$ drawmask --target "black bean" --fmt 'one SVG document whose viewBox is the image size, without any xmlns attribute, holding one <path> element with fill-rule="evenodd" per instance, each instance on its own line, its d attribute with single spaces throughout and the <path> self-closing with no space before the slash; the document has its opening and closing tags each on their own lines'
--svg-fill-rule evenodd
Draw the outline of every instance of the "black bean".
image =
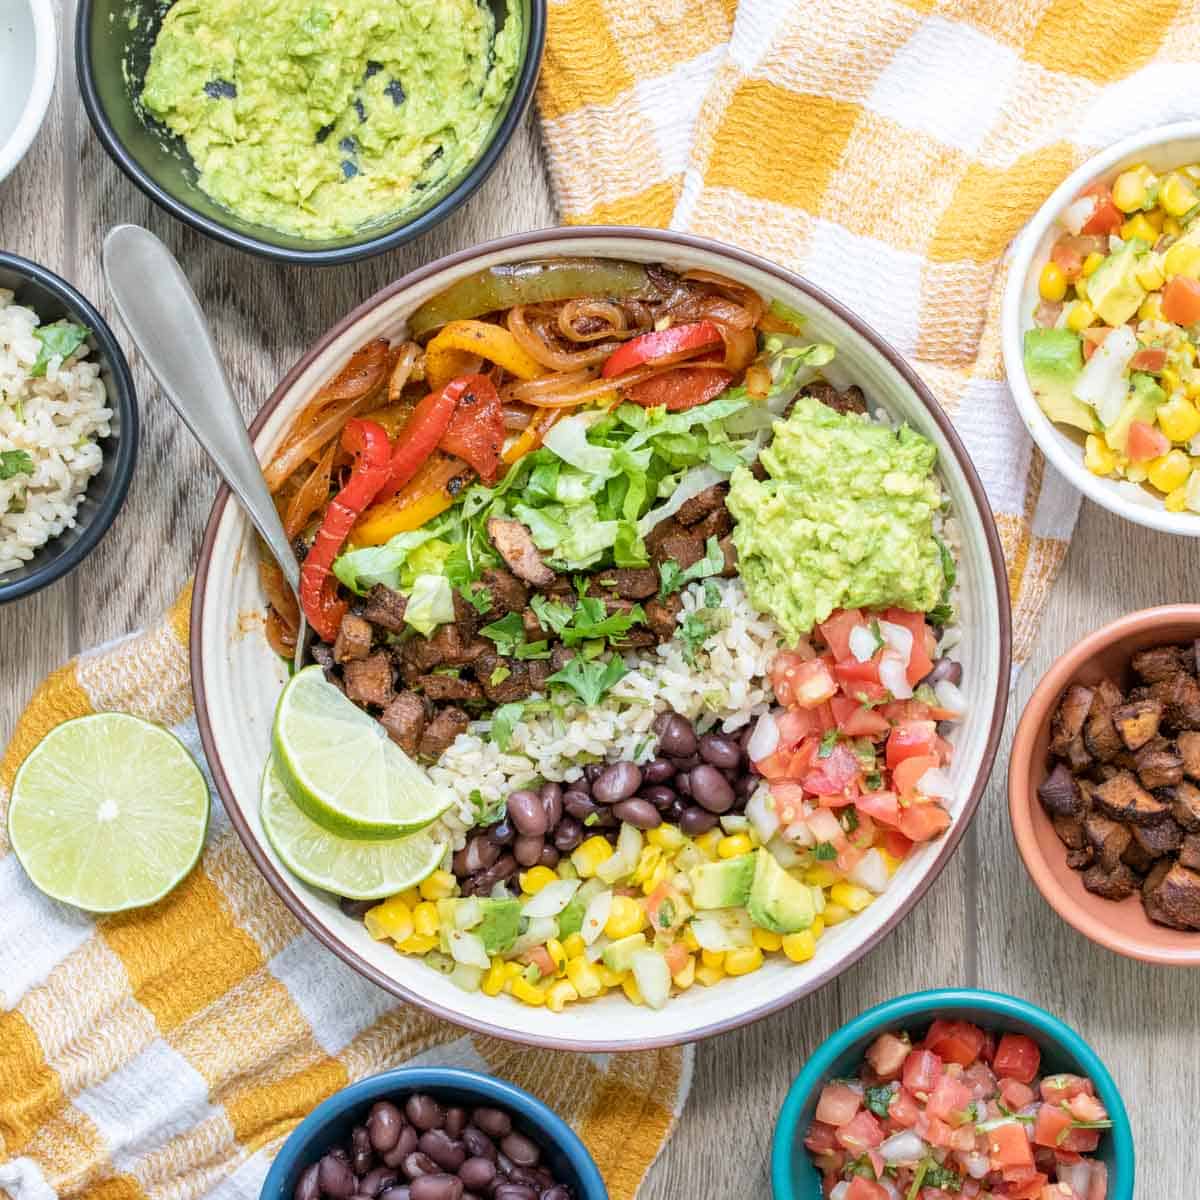
<svg viewBox="0 0 1200 1200">
<path fill-rule="evenodd" d="M 352 1168 L 357 1176 L 363 1176 L 371 1170 L 374 1164 L 374 1156 L 370 1149 L 363 1151 L 355 1151 L 352 1156 L 351 1162 Z"/>
<path fill-rule="evenodd" d="M 752 773 L 739 775 L 734 785 L 735 794 L 739 799 L 748 800 L 754 793 L 762 780 L 761 776 Z"/>
<path fill-rule="evenodd" d="M 319 1161 L 318 1182 L 321 1193 L 332 1200 L 346 1200 L 356 1192 L 356 1182 L 354 1174 L 346 1162 L 332 1153 L 328 1153 Z"/>
<path fill-rule="evenodd" d="M 319 1161 L 312 1164 L 301 1173 L 293 1192 L 293 1200 L 319 1200 L 320 1194 L 320 1189 L 318 1181 Z"/>
<path fill-rule="evenodd" d="M 499 859 L 501 852 L 500 846 L 496 842 L 484 835 L 477 835 L 468 842 L 464 852 L 465 860 L 466 874 L 474 874 L 492 867 Z"/>
<path fill-rule="evenodd" d="M 593 785 L 593 799 L 602 804 L 615 804 L 636 794 L 642 782 L 641 769 L 631 762 L 618 762 L 608 767 Z"/>
<path fill-rule="evenodd" d="M 490 870 L 490 874 L 494 876 L 498 883 L 506 880 L 516 873 L 518 865 L 513 855 L 504 855 Z"/>
<path fill-rule="evenodd" d="M 676 758 L 672 760 L 677 770 L 677 778 L 673 786 L 678 787 L 678 774 L 690 772 L 696 766 L 701 764 L 701 760 L 698 754 L 694 754 L 686 757 Z"/>
<path fill-rule="evenodd" d="M 510 1182 L 524 1184 L 533 1188 L 540 1193 L 543 1185 L 540 1171 L 531 1167 L 515 1165 L 509 1173 Z"/>
<path fill-rule="evenodd" d="M 352 1129 L 351 1136 L 351 1148 L 353 1153 L 370 1152 L 372 1149 L 372 1145 L 367 1128 L 364 1126 L 356 1126 Z"/>
<path fill-rule="evenodd" d="M 420 1177 L 412 1182 L 410 1189 L 411 1200 L 461 1200 L 464 1189 L 463 1183 L 456 1175 L 446 1174 L 434 1174 Z"/>
<path fill-rule="evenodd" d="M 411 1190 L 407 1184 L 390 1187 L 380 1194 L 379 1200 L 411 1200 Z"/>
<path fill-rule="evenodd" d="M 377 1167 L 363 1177 L 359 1184 L 359 1191 L 373 1197 L 377 1196 L 398 1181 L 398 1175 L 396 1169 L 387 1167 Z"/>
<path fill-rule="evenodd" d="M 557 1184 L 542 1193 L 540 1200 L 572 1200 L 572 1196 L 570 1190 L 565 1185 Z"/>
<path fill-rule="evenodd" d="M 686 757 L 695 753 L 697 748 L 697 738 L 692 724 L 678 713 L 670 712 L 659 715 L 653 726 L 659 735 L 658 749 L 661 754 L 676 757 Z"/>
<path fill-rule="evenodd" d="M 688 774 L 684 772 L 681 772 L 675 776 L 672 785 L 678 794 L 685 797 L 691 797 L 691 783 Z"/>
<path fill-rule="evenodd" d="M 410 1125 L 405 1124 L 401 1129 L 396 1143 L 391 1150 L 384 1152 L 381 1156 L 383 1162 L 386 1166 L 394 1168 L 401 1166 L 405 1158 L 416 1149 L 419 1136 L 416 1130 Z"/>
<path fill-rule="evenodd" d="M 439 1173 L 437 1165 L 426 1154 L 415 1151 L 406 1157 L 402 1165 L 402 1169 L 408 1177 L 410 1181 L 425 1175 L 435 1174 Z"/>
<path fill-rule="evenodd" d="M 538 861 L 539 865 L 552 869 L 557 867 L 560 857 L 559 851 L 553 845 L 545 844 L 542 849 Z"/>
<path fill-rule="evenodd" d="M 492 1139 L 481 1129 L 473 1124 L 468 1124 L 462 1135 L 462 1139 L 464 1146 L 472 1157 L 483 1157 L 495 1162 L 497 1155 L 497 1149 Z"/>
<path fill-rule="evenodd" d="M 455 1171 L 467 1157 L 467 1153 L 461 1142 L 453 1138 L 443 1129 L 435 1129 L 422 1134 L 418 1144 L 419 1150 L 433 1160 L 444 1171 Z"/>
<path fill-rule="evenodd" d="M 339 1145 L 333 1147 L 328 1153 L 334 1157 L 349 1165 L 350 1159 L 350 1152 L 346 1147 Z"/>
<path fill-rule="evenodd" d="M 712 813 L 721 814 L 729 811 L 734 801 L 734 792 L 729 783 L 716 768 L 708 764 L 701 764 L 690 771 L 691 791 L 694 800 Z"/>
<path fill-rule="evenodd" d="M 699 739 L 699 752 L 702 759 L 712 765 L 721 769 L 738 767 L 742 757 L 740 748 L 734 738 L 714 733 L 707 733 Z"/>
<path fill-rule="evenodd" d="M 741 772 L 736 768 L 718 768 L 720 772 L 731 786 L 735 785 L 741 776 Z"/>
<path fill-rule="evenodd" d="M 639 829 L 646 830 L 659 826 L 662 822 L 662 817 L 654 804 L 647 800 L 635 797 L 624 800 L 613 806 L 612 812 L 622 821 Z"/>
<path fill-rule="evenodd" d="M 919 683 L 932 686 L 939 682 L 946 681 L 957 686 L 961 683 L 963 674 L 961 663 L 943 656 L 935 661 L 931 670 Z"/>
<path fill-rule="evenodd" d="M 374 1200 L 374 1198 L 362 1192 L 355 1192 L 350 1198 L 350 1200 Z"/>
<path fill-rule="evenodd" d="M 559 783 L 549 782 L 542 786 L 539 793 L 546 815 L 547 829 L 554 829 L 562 815 L 563 809 L 563 789 Z"/>
<path fill-rule="evenodd" d="M 493 1161 L 486 1157 L 476 1156 L 467 1159 L 459 1169 L 458 1173 L 465 1186 L 473 1191 L 480 1192 L 486 1191 L 496 1178 L 497 1170 Z"/>
<path fill-rule="evenodd" d="M 539 1200 L 539 1194 L 534 1188 L 524 1184 L 514 1183 L 503 1183 L 498 1186 L 493 1193 L 493 1200 Z"/>
<path fill-rule="evenodd" d="M 519 834 L 532 837 L 543 837 L 548 827 L 547 815 L 538 793 L 528 789 L 521 789 L 510 794 L 507 800 L 507 809 L 509 817 Z"/>
<path fill-rule="evenodd" d="M 445 1130 L 450 1137 L 457 1139 L 461 1137 L 468 1121 L 466 1110 L 460 1107 L 451 1107 L 446 1110 L 444 1125 Z"/>
<path fill-rule="evenodd" d="M 669 782 L 675 774 L 676 770 L 673 764 L 665 758 L 657 757 L 644 765 L 642 769 L 644 782 L 652 784 L 657 784 Z"/>
<path fill-rule="evenodd" d="M 605 769 L 604 763 L 589 763 L 584 768 L 584 777 L 589 785 L 593 783 Z"/>
<path fill-rule="evenodd" d="M 654 804 L 656 808 L 663 810 L 676 800 L 677 795 L 673 789 L 664 785 L 652 785 L 642 787 L 640 796 Z"/>
<path fill-rule="evenodd" d="M 568 853 L 575 849 L 582 841 L 584 836 L 584 828 L 583 823 L 571 816 L 563 816 L 559 822 L 554 832 L 553 838 L 555 847 L 562 853 Z"/>
<path fill-rule="evenodd" d="M 510 1116 L 503 1110 L 487 1106 L 483 1106 L 475 1109 L 472 1114 L 472 1123 L 491 1138 L 503 1138 L 511 1132 L 512 1124 Z"/>
<path fill-rule="evenodd" d="M 505 819 L 492 826 L 487 835 L 500 846 L 509 845 L 517 834 L 511 821 Z"/>
<path fill-rule="evenodd" d="M 440 1105 L 430 1095 L 415 1093 L 409 1096 L 405 1106 L 405 1117 L 418 1130 L 422 1132 L 441 1127 L 444 1121 L 444 1115 Z"/>
<path fill-rule="evenodd" d="M 585 820 L 597 810 L 597 806 L 588 794 L 573 788 L 564 793 L 563 802 L 565 811 L 571 816 L 581 821 Z"/>
<path fill-rule="evenodd" d="M 353 900 L 346 898 L 339 898 L 339 906 L 343 914 L 360 921 L 368 910 L 378 904 L 379 900 Z"/>
<path fill-rule="evenodd" d="M 522 836 L 517 838 L 514 848 L 514 856 L 518 864 L 523 867 L 529 867 L 536 865 L 539 861 L 544 843 L 541 836 Z"/>
<path fill-rule="evenodd" d="M 689 836 L 698 836 L 709 831 L 717 825 L 716 815 L 698 806 L 694 805 L 688 807 L 681 816 L 678 822 L 680 830 Z"/>
<path fill-rule="evenodd" d="M 532 1140 L 519 1133 L 513 1131 L 504 1136 L 500 1145 L 502 1152 L 516 1164 L 523 1166 L 534 1166 L 540 1161 L 540 1149 Z"/>
<path fill-rule="evenodd" d="M 684 814 L 689 807 L 683 799 L 677 797 L 667 808 L 662 811 L 664 822 L 678 826 Z"/>
</svg>

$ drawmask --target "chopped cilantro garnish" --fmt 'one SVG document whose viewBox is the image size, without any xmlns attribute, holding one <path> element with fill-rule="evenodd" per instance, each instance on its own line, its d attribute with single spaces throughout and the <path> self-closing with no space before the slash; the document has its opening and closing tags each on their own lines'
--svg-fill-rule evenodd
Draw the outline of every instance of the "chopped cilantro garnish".
<svg viewBox="0 0 1200 1200">
<path fill-rule="evenodd" d="M 491 590 L 486 587 L 472 588 L 470 584 L 463 584 L 458 590 L 463 599 L 473 607 L 475 611 L 482 614 L 490 609 L 492 604 L 492 597 Z"/>
<path fill-rule="evenodd" d="M 489 677 L 489 684 L 492 686 L 497 686 L 510 676 L 512 673 L 510 668 L 502 664 L 496 667 L 491 673 Z"/>
<path fill-rule="evenodd" d="M 39 353 L 29 374 L 34 377 L 45 377 L 51 358 L 58 357 L 63 361 L 76 351 L 86 340 L 90 333 L 87 329 L 66 321 L 59 321 L 33 330 L 40 343 Z"/>
<path fill-rule="evenodd" d="M 595 705 L 628 671 L 620 657 L 616 655 L 606 662 L 597 659 L 587 660 L 580 656 L 576 656 L 567 662 L 562 669 L 549 677 L 547 682 L 569 686 L 586 705 Z"/>
<path fill-rule="evenodd" d="M 33 475 L 35 466 L 32 456 L 25 450 L 8 450 L 0 452 L 0 481 L 11 479 L 19 475 Z"/>
<path fill-rule="evenodd" d="M 962 1176 L 949 1168 L 931 1161 L 926 1171 L 923 1186 L 931 1188 L 939 1188 L 945 1191 L 960 1192 L 962 1184 Z"/>
<path fill-rule="evenodd" d="M 549 643 L 545 640 L 530 643 L 522 643 L 514 648 L 514 657 L 519 660 L 545 659 L 550 657 Z"/>
<path fill-rule="evenodd" d="M 890 1102 L 894 1094 L 893 1087 L 889 1084 L 867 1088 L 865 1094 L 865 1104 L 870 1111 L 880 1118 L 887 1118 Z"/>
<path fill-rule="evenodd" d="M 839 820 L 844 830 L 849 833 L 853 832 L 859 828 L 859 819 L 856 809 L 852 806 L 848 806 L 842 810 Z"/>
<path fill-rule="evenodd" d="M 515 702 L 499 706 L 492 714 L 491 723 L 491 733 L 493 739 L 502 751 L 507 751 L 511 743 L 512 734 L 515 727 L 523 715 L 525 707 L 523 703 Z"/>
<path fill-rule="evenodd" d="M 506 655 L 513 654 L 517 646 L 525 642 L 525 631 L 520 613 L 510 612 L 500 619 L 485 626 L 480 630 L 481 634 L 494 642 L 499 653 Z"/>
<path fill-rule="evenodd" d="M 830 729 L 823 734 L 817 756 L 822 759 L 830 757 L 834 749 L 837 744 L 839 735 L 837 729 Z"/>
<path fill-rule="evenodd" d="M 715 535 L 707 539 L 705 556 L 687 568 L 681 568 L 675 560 L 668 559 L 659 567 L 660 579 L 659 597 L 663 598 L 679 590 L 689 582 L 717 574 L 725 568 L 724 554 Z"/>
<path fill-rule="evenodd" d="M 557 635 L 571 622 L 573 615 L 573 609 L 569 606 L 546 598 L 540 595 L 535 595 L 531 601 L 531 607 L 542 626 Z"/>
<path fill-rule="evenodd" d="M 598 638 L 618 639 L 633 625 L 645 621 L 645 613 L 640 605 L 635 604 L 629 612 L 618 611 L 608 615 L 604 600 L 592 597 L 582 597 L 573 613 L 571 623 L 558 631 L 565 645 L 571 646 L 583 641 Z"/>
<path fill-rule="evenodd" d="M 713 628 L 702 611 L 688 613 L 680 624 L 675 635 L 683 644 L 683 653 L 685 660 L 689 665 L 694 666 L 696 650 L 702 647 L 713 632 Z"/>
<path fill-rule="evenodd" d="M 823 861 L 830 861 L 836 859 L 837 855 L 837 851 L 831 842 L 819 842 L 815 847 L 813 853 L 816 860 Z"/>
<path fill-rule="evenodd" d="M 875 771 L 867 773 L 864 780 L 867 789 L 874 791 L 881 790 L 883 783 L 881 772 Z"/>
</svg>

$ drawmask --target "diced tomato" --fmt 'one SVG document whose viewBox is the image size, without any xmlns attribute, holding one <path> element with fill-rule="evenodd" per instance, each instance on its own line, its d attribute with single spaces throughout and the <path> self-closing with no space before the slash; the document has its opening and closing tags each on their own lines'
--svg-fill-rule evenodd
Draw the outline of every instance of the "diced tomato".
<svg viewBox="0 0 1200 1200">
<path fill-rule="evenodd" d="M 915 1124 L 920 1113 L 918 1102 L 907 1088 L 902 1087 L 892 1095 L 888 1108 L 888 1114 L 891 1121 L 901 1128 L 910 1128 Z"/>
<path fill-rule="evenodd" d="M 1035 1144 L 1053 1149 L 1059 1148 L 1059 1139 L 1070 1127 L 1073 1121 L 1071 1114 L 1056 1105 L 1043 1103 L 1039 1108 L 1034 1126 L 1033 1137 Z"/>
<path fill-rule="evenodd" d="M 785 750 L 778 750 L 764 758 L 756 761 L 754 765 L 757 772 L 770 783 L 789 779 L 790 770 L 793 753 Z"/>
<path fill-rule="evenodd" d="M 980 1059 L 991 1065 L 996 1050 L 997 1042 L 995 1034 L 990 1031 L 985 1031 L 985 1042 L 980 1054 Z"/>
<path fill-rule="evenodd" d="M 790 669 L 789 679 L 792 697 L 790 706 L 795 705 L 805 708 L 816 708 L 828 701 L 838 692 L 837 684 L 825 662 L 821 658 L 802 663 Z"/>
<path fill-rule="evenodd" d="M 1040 1097 L 1048 1103 L 1058 1104 L 1082 1093 L 1094 1095 L 1094 1088 L 1089 1078 L 1068 1074 L 1059 1074 L 1043 1078 L 1040 1085 Z"/>
<path fill-rule="evenodd" d="M 794 651 L 780 651 L 773 659 L 770 670 L 772 687 L 780 704 L 790 708 L 794 702 L 792 681 L 797 670 L 805 663 L 813 659 L 811 652 L 807 655 Z"/>
<path fill-rule="evenodd" d="M 1068 1100 L 1067 1105 L 1073 1116 L 1079 1121 L 1088 1122 L 1102 1121 L 1107 1119 L 1108 1114 L 1102 1103 L 1094 1096 L 1088 1093 L 1079 1093 Z"/>
<path fill-rule="evenodd" d="M 973 1153 L 976 1147 L 977 1137 L 974 1120 L 970 1117 L 972 1111 L 969 1107 L 968 1110 L 960 1115 L 963 1119 L 962 1123 L 955 1129 L 952 1138 L 952 1146 L 954 1150 L 966 1153 Z"/>
<path fill-rule="evenodd" d="M 1001 1077 L 1016 1080 L 1024 1084 L 1029 1084 L 1036 1078 L 1040 1066 L 1041 1054 L 1039 1047 L 1031 1038 L 1023 1035 L 1006 1033 L 1001 1039 L 997 1049 L 993 1065 L 996 1074 Z"/>
<path fill-rule="evenodd" d="M 1060 269 L 1069 282 L 1074 280 L 1081 273 L 1084 255 L 1073 243 L 1073 239 L 1068 237 L 1062 239 L 1054 245 L 1051 251 L 1051 259 Z"/>
<path fill-rule="evenodd" d="M 899 825 L 900 813 L 898 798 L 894 792 L 880 791 L 861 794 L 855 803 L 860 814 L 865 814 L 882 824 L 895 827 Z"/>
<path fill-rule="evenodd" d="M 1162 456 L 1170 449 L 1170 440 L 1153 426 L 1144 422 L 1135 421 L 1130 425 L 1127 441 L 1127 455 L 1133 461 L 1145 461 Z"/>
<path fill-rule="evenodd" d="M 889 1193 L 877 1182 L 870 1181 L 861 1176 L 855 1176 L 843 1196 L 841 1200 L 889 1200 Z"/>
<path fill-rule="evenodd" d="M 822 732 L 822 726 L 818 710 L 803 708 L 791 708 L 776 717 L 779 734 L 778 749 L 793 750 L 807 737 L 815 735 L 819 736 Z"/>
<path fill-rule="evenodd" d="M 1091 1154 L 1098 1148 L 1101 1136 L 1101 1130 L 1091 1129 L 1071 1128 L 1065 1135 L 1061 1143 L 1057 1148 L 1061 1151 L 1082 1154 Z"/>
<path fill-rule="evenodd" d="M 881 1081 L 891 1081 L 899 1078 L 905 1060 L 911 1051 L 911 1045 L 908 1039 L 888 1032 L 879 1036 L 867 1051 L 865 1057 L 867 1062 Z"/>
<path fill-rule="evenodd" d="M 922 1048 L 911 1053 L 905 1061 L 902 1076 L 904 1087 L 914 1094 L 920 1092 L 931 1093 L 942 1073 L 943 1064 L 940 1057 L 927 1049 Z"/>
<path fill-rule="evenodd" d="M 934 1021 L 925 1038 L 925 1047 L 945 1061 L 951 1061 L 967 1068 L 977 1060 L 985 1040 L 984 1031 L 977 1026 L 964 1020 L 939 1020 Z"/>
<path fill-rule="evenodd" d="M 926 1126 L 923 1138 L 932 1145 L 946 1149 L 951 1149 L 953 1140 L 954 1130 L 948 1123 L 926 1112 Z"/>
<path fill-rule="evenodd" d="M 886 753 L 886 764 L 891 770 L 907 759 L 917 756 L 927 756 L 933 754 L 934 740 L 937 736 L 936 723 L 931 720 L 907 720 L 899 724 L 893 729 L 888 738 Z"/>
<path fill-rule="evenodd" d="M 837 1142 L 846 1149 L 855 1153 L 861 1153 L 870 1148 L 880 1145 L 884 1139 L 884 1132 L 877 1118 L 869 1110 L 861 1109 L 851 1121 L 837 1128 L 835 1135 Z"/>
<path fill-rule="evenodd" d="M 1106 185 L 1098 183 L 1083 191 L 1080 196 L 1092 195 L 1096 196 L 1096 203 L 1090 216 L 1083 222 L 1080 232 L 1085 235 L 1100 234 L 1106 235 L 1115 232 L 1124 222 L 1124 215 L 1113 201 L 1111 192 Z"/>
<path fill-rule="evenodd" d="M 932 668 L 931 645 L 934 645 L 933 636 L 923 613 L 911 612 L 897 608 L 889 608 L 884 615 L 886 620 L 906 628 L 913 634 L 912 652 L 907 670 L 907 680 L 913 686 L 926 676 Z"/>
<path fill-rule="evenodd" d="M 1160 373 L 1165 365 L 1167 356 L 1166 348 L 1151 347 L 1138 350 L 1131 359 L 1129 365 L 1131 370 L 1141 371 L 1156 374 Z"/>
<path fill-rule="evenodd" d="M 664 957 L 670 971 L 673 976 L 684 970 L 687 966 L 689 955 L 686 943 L 681 941 L 672 943 L 664 953 Z"/>
<path fill-rule="evenodd" d="M 902 861 L 911 853 L 913 846 L 913 841 L 898 831 L 888 829 L 884 835 L 884 848 L 892 857 Z"/>
<path fill-rule="evenodd" d="M 857 757 L 853 751 L 843 743 L 838 743 L 823 759 L 819 755 L 802 781 L 806 790 L 823 797 L 843 794 L 857 777 L 860 769 Z"/>
<path fill-rule="evenodd" d="M 957 1200 L 955 1194 L 940 1188 L 923 1187 L 919 1194 L 919 1200 Z"/>
<path fill-rule="evenodd" d="M 1090 1164 L 1092 1175 L 1090 1189 L 1086 1200 L 1107 1200 L 1107 1166 L 1104 1162 L 1094 1161 Z"/>
<path fill-rule="evenodd" d="M 804 1143 L 807 1149 L 816 1154 L 823 1154 L 836 1149 L 836 1143 L 834 1138 L 835 1130 L 833 1126 L 821 1121 L 814 1121 L 810 1127 Z"/>
<path fill-rule="evenodd" d="M 1048 1178 L 1045 1174 L 1034 1172 L 1026 1178 L 1009 1183 L 1004 1194 L 1008 1200 L 1039 1200 L 1047 1183 Z"/>
<path fill-rule="evenodd" d="M 1200 282 L 1183 275 L 1175 275 L 1166 285 L 1162 293 L 1162 308 L 1165 319 L 1180 325 L 1189 326 L 1200 322 Z"/>
<path fill-rule="evenodd" d="M 874 739 L 887 734 L 891 728 L 889 722 L 875 710 L 865 708 L 857 701 L 845 696 L 836 696 L 829 702 L 839 730 L 848 737 L 855 738 L 864 737 Z"/>
<path fill-rule="evenodd" d="M 986 1048 L 986 1034 L 984 1045 L 981 1049 L 978 1060 L 965 1070 L 962 1077 L 963 1082 L 971 1091 L 973 1099 L 980 1100 L 989 1099 L 995 1095 L 997 1090 L 997 1082 L 996 1077 L 983 1059 Z"/>
<path fill-rule="evenodd" d="M 901 811 L 899 831 L 914 843 L 921 843 L 940 836 L 951 824 L 950 814 L 939 804 L 932 802 L 913 803 Z"/>
<path fill-rule="evenodd" d="M 955 1128 L 965 1123 L 967 1106 L 971 1103 L 973 1097 L 970 1089 L 959 1080 L 945 1073 L 939 1080 L 927 1103 L 926 1110 L 930 1116 L 944 1121 Z M 944 1039 L 943 1045 L 949 1045 L 951 1049 L 958 1049 L 955 1038 Z"/>
<path fill-rule="evenodd" d="M 817 1121 L 836 1127 L 840 1127 L 849 1123 L 856 1115 L 862 1107 L 862 1096 L 852 1088 L 842 1082 L 833 1082 L 824 1086 L 819 1098 L 815 1115 Z"/>
<path fill-rule="evenodd" d="M 1025 1084 L 1011 1078 L 1001 1079 L 999 1092 L 1001 1100 L 1010 1111 L 1020 1111 L 1035 1100 L 1035 1092 Z"/>
<path fill-rule="evenodd" d="M 837 661 L 834 668 L 834 673 L 848 695 L 854 698 L 857 684 L 869 684 L 881 686 L 879 676 L 879 653 L 864 662 L 848 656 Z"/>
<path fill-rule="evenodd" d="M 894 790 L 903 798 L 910 798 L 917 794 L 919 782 L 928 770 L 937 768 L 941 765 L 939 757 L 933 755 L 907 757 L 897 765 L 892 773 L 892 782 Z"/>
<path fill-rule="evenodd" d="M 545 946 L 535 946 L 525 953 L 523 960 L 537 967 L 543 978 L 552 977 L 557 969 L 554 962 Z"/>
<path fill-rule="evenodd" d="M 991 1169 L 1005 1171 L 1013 1167 L 1033 1167 L 1034 1163 L 1032 1148 L 1021 1123 L 1015 1121 L 995 1127 L 987 1133 L 987 1147 Z"/>
<path fill-rule="evenodd" d="M 854 628 L 865 624 L 862 614 L 857 608 L 846 610 L 834 610 L 826 620 L 818 625 L 821 635 L 837 661 L 852 658 L 849 641 L 850 634 Z"/>
</svg>

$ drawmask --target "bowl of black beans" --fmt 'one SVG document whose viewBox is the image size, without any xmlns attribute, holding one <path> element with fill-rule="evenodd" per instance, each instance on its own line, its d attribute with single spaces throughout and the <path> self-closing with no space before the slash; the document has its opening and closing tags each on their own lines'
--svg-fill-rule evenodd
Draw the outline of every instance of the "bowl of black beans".
<svg viewBox="0 0 1200 1200">
<path fill-rule="evenodd" d="M 358 1081 L 324 1101 L 289 1135 L 263 1183 L 262 1200 L 607 1200 L 608 1192 L 593 1159 L 572 1128 L 538 1099 L 508 1082 L 467 1070 L 436 1067 L 399 1068 Z"/>
</svg>

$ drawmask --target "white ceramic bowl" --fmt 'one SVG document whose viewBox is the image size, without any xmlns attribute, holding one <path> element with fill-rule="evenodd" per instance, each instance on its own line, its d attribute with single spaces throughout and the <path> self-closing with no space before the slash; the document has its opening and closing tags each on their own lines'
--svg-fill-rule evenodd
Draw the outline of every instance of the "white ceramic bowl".
<svg viewBox="0 0 1200 1200">
<path fill-rule="evenodd" d="M 262 610 L 265 602 L 256 571 L 257 550 L 249 523 L 224 492 L 218 497 L 206 532 L 193 595 L 191 651 L 196 708 L 208 760 L 232 821 L 272 886 L 314 935 L 374 982 L 461 1025 L 522 1042 L 581 1050 L 619 1050 L 685 1042 L 733 1028 L 782 1007 L 828 982 L 884 937 L 913 906 L 952 855 L 983 792 L 998 742 L 1007 701 L 1010 649 L 1008 589 L 999 542 L 979 479 L 943 412 L 900 357 L 857 319 L 807 282 L 754 256 L 709 241 L 649 230 L 576 228 L 518 235 L 457 254 L 419 270 L 376 295 L 329 332 L 287 376 L 254 424 L 257 451 L 266 460 L 299 410 L 365 340 L 402 335 L 408 313 L 449 284 L 488 265 L 559 255 L 583 255 L 664 263 L 677 269 L 703 268 L 726 274 L 805 313 L 812 338 L 836 344 L 842 370 L 860 384 L 868 397 L 934 440 L 939 450 L 941 477 L 962 526 L 960 562 L 963 682 L 972 715 L 956 737 L 954 823 L 946 837 L 909 857 L 884 895 L 862 914 L 825 934 L 812 961 L 802 966 L 774 960 L 753 975 L 687 991 L 659 1011 L 632 1006 L 618 993 L 553 1014 L 501 997 L 465 993 L 423 964 L 369 938 L 362 924 L 342 914 L 336 900 L 297 881 L 280 864 L 263 834 L 258 815 L 259 780 L 268 750 L 273 710 L 288 673 L 259 633 L 247 633 L 246 614 Z"/>
<path fill-rule="evenodd" d="M 1084 494 L 1109 511 L 1134 522 L 1164 532 L 1200 537 L 1200 514 L 1168 512 L 1157 495 L 1132 482 L 1096 476 L 1084 467 L 1082 444 L 1045 416 L 1029 387 L 1023 364 L 1023 340 L 1025 332 L 1034 327 L 1033 314 L 1039 302 L 1038 276 L 1055 242 L 1064 234 L 1056 218 L 1089 184 L 1099 181 L 1110 182 L 1127 167 L 1145 161 L 1157 172 L 1200 159 L 1200 121 L 1170 124 L 1125 138 L 1084 163 L 1055 190 L 1014 244 L 1002 309 L 1002 345 L 1006 375 L 1019 411 L 1032 438 L 1055 469 Z"/>
<path fill-rule="evenodd" d="M 48 0 L 0 0 L 0 181 L 8 176 L 26 154 L 44 119 L 52 96 L 58 55 L 53 4 Z"/>
</svg>

